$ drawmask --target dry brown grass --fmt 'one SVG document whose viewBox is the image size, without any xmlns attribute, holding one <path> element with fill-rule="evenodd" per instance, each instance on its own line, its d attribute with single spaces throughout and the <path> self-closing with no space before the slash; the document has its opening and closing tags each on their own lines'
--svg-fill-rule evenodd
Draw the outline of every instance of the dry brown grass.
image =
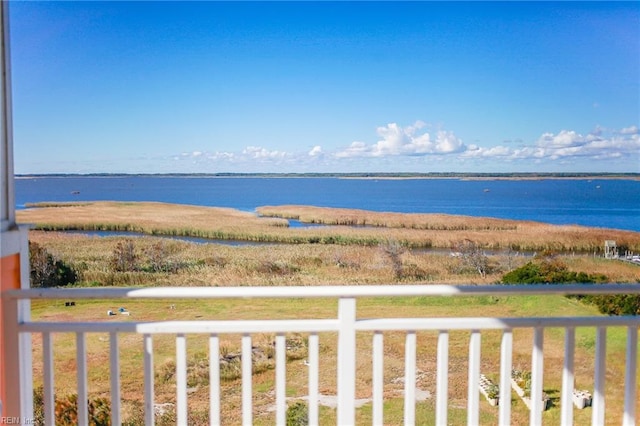
<svg viewBox="0 0 640 426">
<path fill-rule="evenodd" d="M 79 272 L 82 282 L 101 285 L 169 286 L 310 285 L 337 285 L 384 284 L 393 282 L 412 283 L 487 284 L 499 281 L 503 273 L 519 266 L 531 258 L 522 256 L 510 257 L 504 251 L 489 256 L 490 272 L 484 279 L 475 271 L 462 268 L 460 259 L 450 256 L 448 251 L 407 250 L 400 257 L 402 274 L 396 277 L 394 265 L 385 251 L 378 247 L 310 244 L 280 244 L 235 246 L 220 244 L 200 244 L 161 237 L 141 237 L 132 239 L 144 267 L 144 252 L 160 242 L 168 254 L 166 260 L 181 267 L 172 272 L 155 272 L 141 271 L 133 273 L 114 272 L 108 263 L 117 244 L 125 237 L 102 237 L 54 232 L 30 231 L 30 239 L 40 244 L 56 257 L 64 261 Z M 572 270 L 608 276 L 611 282 L 637 282 L 640 278 L 640 269 L 637 265 L 590 256 L 567 255 L 562 257 Z"/>
<path fill-rule="evenodd" d="M 575 225 L 567 226 L 560 226 L 528 221 L 519 221 L 490 218 L 435 214 L 416 214 L 377 212 L 352 209 L 327 208 L 308 206 L 269 206 L 257 208 L 258 213 L 264 216 L 294 219 L 307 223 L 334 225 L 363 226 L 388 229 L 392 237 L 415 246 L 450 247 L 457 242 L 466 239 L 478 242 L 484 247 L 498 249 L 535 250 L 592 251 L 601 251 L 605 239 L 612 239 L 634 251 L 640 250 L 640 233 L 635 232 L 585 227 Z"/>
<path fill-rule="evenodd" d="M 144 202 L 138 203 L 95 202 L 86 204 L 58 205 L 17 211 L 18 222 L 35 224 L 37 229 L 50 230 L 107 230 L 132 231 L 150 234 L 193 236 L 197 237 L 261 242 L 310 243 L 374 246 L 386 240 L 393 239 L 412 247 L 450 248 L 463 239 L 471 240 L 488 249 L 511 249 L 523 251 L 555 250 L 559 251 L 602 252 L 605 239 L 617 240 L 618 246 L 625 246 L 634 251 L 640 251 L 640 233 L 636 232 L 574 226 L 555 226 L 541 223 L 434 214 L 379 213 L 366 211 L 298 206 L 264 207 L 257 209 L 261 216 L 232 209 Z M 286 218 L 298 218 L 304 222 L 329 224 L 334 226 L 303 228 L 288 228 Z"/>
</svg>

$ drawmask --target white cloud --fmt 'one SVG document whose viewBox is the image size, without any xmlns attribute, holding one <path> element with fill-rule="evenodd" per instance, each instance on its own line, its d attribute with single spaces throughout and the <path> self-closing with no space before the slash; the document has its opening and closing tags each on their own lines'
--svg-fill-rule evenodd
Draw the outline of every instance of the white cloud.
<svg viewBox="0 0 640 426">
<path fill-rule="evenodd" d="M 418 121 L 413 125 L 402 127 L 396 123 L 392 123 L 377 128 L 377 133 L 381 139 L 375 143 L 370 145 L 359 141 L 353 142 L 349 147 L 333 154 L 338 158 L 371 157 L 404 156 L 417 156 L 439 154 L 450 154 L 465 151 L 465 145 L 452 131 L 439 130 L 433 134 L 421 131 L 426 125 L 423 121 Z"/>
<path fill-rule="evenodd" d="M 613 156 L 617 157 L 631 155 L 638 155 L 640 152 L 640 138 L 634 125 L 619 132 L 606 132 L 601 130 L 597 132 L 593 132 L 586 135 L 582 135 L 575 132 L 562 131 L 557 135 L 553 136 L 552 139 L 555 143 L 549 145 L 545 143 L 548 139 L 541 139 L 537 141 L 537 146 L 544 149 L 546 155 L 552 158 L 581 157 L 606 158 Z"/>
<path fill-rule="evenodd" d="M 308 153 L 309 156 L 314 157 L 319 156 L 323 154 L 323 151 L 321 146 L 315 145 Z"/>
<path fill-rule="evenodd" d="M 461 154 L 462 157 L 467 158 L 489 158 L 508 157 L 513 155 L 514 150 L 508 147 L 501 146 L 497 146 L 489 148 L 482 148 L 475 145 L 470 145 L 465 152 Z"/>
<path fill-rule="evenodd" d="M 640 133 L 640 130 L 637 125 L 636 127 L 635 125 L 633 126 L 627 127 L 620 130 L 619 132 L 620 134 L 629 135 L 638 135 L 636 134 Z"/>
<path fill-rule="evenodd" d="M 342 151 L 337 152 L 333 155 L 337 158 L 343 158 L 362 157 L 367 156 L 367 152 L 368 150 L 366 144 L 363 142 L 352 142 L 350 146 Z"/>
<path fill-rule="evenodd" d="M 242 152 L 243 155 L 250 159 L 270 159 L 268 160 L 277 159 L 281 159 L 287 157 L 288 155 L 286 152 L 274 150 L 268 150 L 262 147 L 254 146 L 247 146 Z"/>
<path fill-rule="evenodd" d="M 487 148 L 470 145 L 465 152 L 461 154 L 461 158 L 473 158 L 498 159 L 511 161 L 520 160 L 560 160 L 565 162 L 573 159 L 582 158 L 597 160 L 638 157 L 640 153 L 640 133 L 635 125 L 618 131 L 607 131 L 601 128 L 584 135 L 572 130 L 562 130 L 556 134 L 550 133 L 543 133 L 533 145 L 516 149 L 499 145 Z"/>
<path fill-rule="evenodd" d="M 583 145 L 585 141 L 583 137 L 574 131 L 569 131 L 563 130 L 556 135 L 549 133 L 545 133 L 538 139 L 537 146 L 549 149 L 560 149 L 575 146 Z"/>
</svg>

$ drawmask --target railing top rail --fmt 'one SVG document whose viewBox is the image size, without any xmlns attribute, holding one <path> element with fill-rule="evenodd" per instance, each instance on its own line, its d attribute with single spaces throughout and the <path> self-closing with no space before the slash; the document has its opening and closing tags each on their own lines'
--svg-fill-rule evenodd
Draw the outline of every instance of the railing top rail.
<svg viewBox="0 0 640 426">
<path fill-rule="evenodd" d="M 179 333 L 248 333 L 271 332 L 314 332 L 337 331 L 340 325 L 337 319 L 316 319 L 314 320 L 208 320 L 172 321 L 110 322 L 26 322 L 19 325 L 19 332 L 128 332 L 144 334 Z M 464 318 L 397 318 L 363 319 L 356 320 L 355 329 L 361 331 L 426 330 L 473 330 L 548 327 L 580 327 L 615 326 L 640 327 L 640 317 L 631 316 L 613 317 L 600 316 L 599 317 L 495 318 L 472 317 Z"/>
<path fill-rule="evenodd" d="M 447 285 L 377 285 L 355 286 L 291 286 L 249 287 L 245 286 L 231 287 L 160 287 L 138 288 L 113 288 L 31 289 L 6 291 L 3 296 L 13 299 L 113 299 L 129 298 L 152 299 L 179 298 L 185 299 L 202 298 L 336 298 L 359 297 L 446 296 L 507 296 L 530 295 L 575 295 L 612 294 L 640 294 L 640 284 L 537 284 L 533 285 L 463 285 L 459 286 Z"/>
</svg>

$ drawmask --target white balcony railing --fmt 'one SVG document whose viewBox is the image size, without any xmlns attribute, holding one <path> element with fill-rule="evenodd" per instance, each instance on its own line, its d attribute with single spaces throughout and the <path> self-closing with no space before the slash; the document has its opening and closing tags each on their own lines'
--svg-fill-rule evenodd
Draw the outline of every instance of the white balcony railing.
<svg viewBox="0 0 640 426">
<path fill-rule="evenodd" d="M 319 424 L 319 333 L 330 332 L 338 334 L 337 365 L 337 423 L 341 425 L 356 424 L 356 333 L 372 332 L 372 423 L 383 425 L 384 346 L 383 333 L 393 331 L 405 332 L 404 424 L 416 424 L 416 332 L 426 330 L 437 331 L 437 359 L 435 407 L 435 422 L 439 425 L 448 425 L 449 333 L 455 330 L 470 330 L 468 369 L 467 425 L 479 424 L 479 391 L 481 334 L 489 329 L 501 331 L 498 420 L 501 425 L 511 424 L 511 386 L 513 330 L 523 328 L 533 329 L 531 361 L 531 398 L 530 425 L 542 424 L 544 346 L 543 337 L 545 328 L 562 328 L 566 331 L 560 400 L 561 425 L 573 425 L 575 327 L 594 327 L 596 334 L 591 423 L 595 425 L 605 424 L 606 335 L 608 327 L 627 327 L 624 385 L 624 411 L 621 416 L 624 426 L 636 424 L 638 341 L 639 317 L 604 317 L 484 318 L 358 318 L 356 300 L 367 297 L 564 295 L 573 294 L 640 294 L 640 285 L 440 286 L 383 286 L 178 288 L 38 289 L 8 291 L 3 296 L 3 319 L 10 335 L 8 342 L 14 342 L 20 353 L 5 360 L 16 364 L 21 397 L 12 399 L 4 414 L 33 418 L 32 396 L 31 334 L 41 334 L 43 345 L 44 412 L 46 425 L 54 425 L 54 381 L 52 333 L 69 332 L 76 334 L 78 413 L 79 424 L 87 424 L 87 333 L 109 333 L 111 410 L 113 424 L 121 424 L 119 336 L 125 333 L 143 334 L 145 424 L 154 425 L 154 388 L 153 337 L 158 334 L 174 334 L 176 341 L 176 416 L 178 424 L 186 425 L 188 421 L 186 335 L 207 334 L 209 342 L 210 424 L 219 424 L 221 403 L 219 367 L 219 335 L 230 333 L 241 335 L 242 394 L 241 417 L 244 425 L 253 423 L 252 354 L 252 334 L 275 333 L 275 380 L 276 424 L 283 425 L 286 421 L 286 332 L 308 333 L 308 408 L 310 424 Z M 248 306 L 256 298 L 317 298 L 337 300 L 337 317 L 328 319 L 272 320 L 246 320 L 122 322 L 32 322 L 24 312 L 30 309 L 30 300 L 43 299 L 79 300 L 84 299 L 206 299 L 244 298 Z"/>
</svg>

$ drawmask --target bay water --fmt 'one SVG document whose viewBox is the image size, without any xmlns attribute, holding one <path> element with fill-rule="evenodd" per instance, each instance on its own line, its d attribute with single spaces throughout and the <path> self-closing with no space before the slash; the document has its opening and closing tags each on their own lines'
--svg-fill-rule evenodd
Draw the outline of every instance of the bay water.
<svg viewBox="0 0 640 426">
<path fill-rule="evenodd" d="M 257 207 L 271 205 L 306 205 L 407 213 L 435 213 L 536 221 L 554 224 L 570 224 L 635 231 L 640 233 L 640 180 L 628 179 L 555 179 L 517 180 L 491 179 L 471 180 L 455 178 L 449 179 L 362 179 L 331 177 L 217 177 L 189 176 L 128 176 L 54 176 L 18 177 L 15 182 L 16 192 L 16 208 L 22 209 L 30 203 L 47 202 L 114 201 L 149 201 L 234 208 L 244 211 L 254 211 Z"/>
</svg>

